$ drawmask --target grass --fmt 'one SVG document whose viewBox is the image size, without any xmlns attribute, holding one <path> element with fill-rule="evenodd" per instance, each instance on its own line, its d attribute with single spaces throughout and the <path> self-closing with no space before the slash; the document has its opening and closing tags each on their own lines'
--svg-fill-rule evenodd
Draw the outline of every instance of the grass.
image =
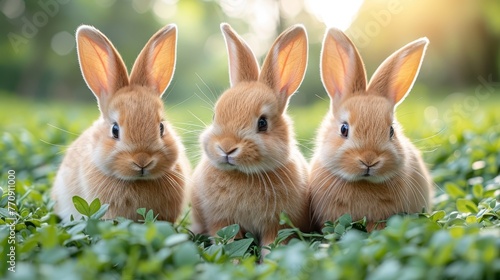
<svg viewBox="0 0 500 280">
<path fill-rule="evenodd" d="M 3 97 L 0 113 L 0 167 L 2 188 L 0 208 L 0 277 L 27 279 L 63 278 L 68 279 L 122 278 L 217 279 L 425 279 L 446 278 L 469 279 L 498 279 L 500 275 L 500 128 L 500 112 L 496 109 L 499 99 L 493 95 L 475 108 L 459 95 L 436 102 L 438 98 L 418 97 L 418 86 L 398 110 L 398 117 L 406 132 L 422 151 L 426 162 L 430 165 L 437 190 L 433 213 L 391 217 L 386 229 L 370 233 L 364 232 L 363 221 L 352 221 L 348 215 L 327 223 L 321 233 L 302 233 L 295 229 L 281 231 L 271 248 L 272 252 L 260 265 L 258 261 L 259 250 L 252 236 L 232 242 L 237 225 L 223 229 L 210 241 L 207 237 L 190 235 L 188 208 L 184 218 L 175 224 L 155 221 L 153 213 L 139 209 L 145 221 L 137 223 L 122 219 L 103 221 L 98 219 L 106 208 L 97 201 L 90 205 L 78 200 L 79 208 L 88 218 L 63 225 L 54 214 L 48 193 L 65 149 L 99 115 L 96 106 L 55 103 L 39 104 Z M 211 120 L 211 110 L 180 104 L 166 107 L 167 115 L 182 135 L 194 165 L 199 155 L 197 137 L 204 123 Z M 290 106 L 289 112 L 295 123 L 298 140 L 305 155 L 311 156 L 314 133 L 328 108 L 328 102 L 320 99 L 317 104 L 307 107 Z M 10 169 L 15 171 L 15 191 L 9 193 L 8 178 Z M 15 244 L 15 274 L 10 271 L 10 247 Z M 278 243 L 292 235 L 297 236 L 285 246 Z M 9 206 L 15 210 L 15 216 L 10 215 Z M 282 223 L 288 223 L 287 216 L 282 216 Z"/>
</svg>

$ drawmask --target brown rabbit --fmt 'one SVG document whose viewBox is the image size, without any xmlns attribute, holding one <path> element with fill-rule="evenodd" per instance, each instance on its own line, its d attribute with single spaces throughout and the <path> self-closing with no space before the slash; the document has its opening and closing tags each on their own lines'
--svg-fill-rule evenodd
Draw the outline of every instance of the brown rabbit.
<svg viewBox="0 0 500 280">
<path fill-rule="evenodd" d="M 312 220 L 316 229 L 320 229 L 325 221 L 334 221 L 347 212 L 355 221 L 366 216 L 369 230 L 373 229 L 377 222 L 397 213 L 413 213 L 430 210 L 433 191 L 431 178 L 418 150 L 404 135 L 394 115 L 395 107 L 403 100 L 410 90 L 417 76 L 428 41 L 424 37 L 405 46 L 386 59 L 373 76 L 368 86 L 364 65 L 355 46 L 342 31 L 332 28 L 327 31 L 324 40 L 321 61 L 321 78 L 331 100 L 331 107 L 319 130 L 316 143 L 316 148 L 311 164 L 309 183 L 310 187 Z"/>
<path fill-rule="evenodd" d="M 241 229 L 240 238 L 248 231 L 260 239 L 260 245 L 267 245 L 273 242 L 277 235 L 278 230 L 284 226 L 279 224 L 281 211 L 286 212 L 295 226 L 305 229 L 309 226 L 307 190 L 307 163 L 297 147 L 291 121 L 285 112 L 290 97 L 301 84 L 306 69 L 308 48 L 306 30 L 300 25 L 293 26 L 282 33 L 276 40 L 265 60 L 260 74 L 258 64 L 254 55 L 247 45 L 228 24 L 222 24 L 221 29 L 227 44 L 231 88 L 224 92 L 216 104 L 213 122 L 201 135 L 200 140 L 204 153 L 200 162 L 194 172 L 192 197 L 193 231 L 197 233 L 207 233 L 213 236 L 219 229 L 232 224 L 239 224 Z"/>
<path fill-rule="evenodd" d="M 120 56 L 111 43 L 103 34 L 93 27 L 84 25 L 79 27 L 76 34 L 79 60 L 83 76 L 87 84 L 97 98 L 101 117 L 70 146 L 58 172 L 52 191 L 52 197 L 56 202 L 55 210 L 66 222 L 72 214 L 76 218 L 81 217 L 72 204 L 72 196 L 80 196 L 89 202 L 96 198 L 110 205 L 104 218 L 113 218 L 119 216 L 135 220 L 140 218 L 136 210 L 142 207 L 153 210 L 159 220 L 175 221 L 181 212 L 185 196 L 186 180 L 190 167 L 180 140 L 165 119 L 163 103 L 161 97 L 170 82 L 173 75 L 176 57 L 177 27 L 172 24 L 164 27 L 151 38 L 137 58 L 129 78 L 126 68 Z"/>
</svg>

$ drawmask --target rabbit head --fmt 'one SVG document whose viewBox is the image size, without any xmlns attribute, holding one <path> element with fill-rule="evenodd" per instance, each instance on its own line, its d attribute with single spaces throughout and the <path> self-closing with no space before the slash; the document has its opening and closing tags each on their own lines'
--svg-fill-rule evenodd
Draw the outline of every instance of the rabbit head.
<svg viewBox="0 0 500 280">
<path fill-rule="evenodd" d="M 408 154 L 407 140 L 394 116 L 395 107 L 402 102 L 409 92 L 419 71 L 428 41 L 425 37 L 408 44 L 394 53 L 382 63 L 373 76 L 368 86 L 364 65 L 356 48 L 351 41 L 342 31 L 332 28 L 326 34 L 324 40 L 321 59 L 321 76 L 323 84 L 330 97 L 331 103 L 331 109 L 323 124 L 322 135 L 318 137 L 318 146 L 322 146 L 322 152 L 318 156 L 328 169 L 335 175 L 349 181 L 366 181 L 374 183 L 383 182 L 401 174 L 402 167 L 406 165 Z"/>
<path fill-rule="evenodd" d="M 165 120 L 163 104 L 161 97 L 171 80 L 175 68 L 177 30 L 176 26 L 172 24 L 166 26 L 157 32 L 148 42 L 139 55 L 134 65 L 129 79 L 127 71 L 122 59 L 110 41 L 99 31 L 93 27 L 84 25 L 77 29 L 77 39 L 78 55 L 82 74 L 88 86 L 96 97 L 101 114 L 95 125 L 92 137 L 93 143 L 98 143 L 93 147 L 92 162 L 104 173 L 122 180 L 141 180 L 156 179 L 162 176 L 165 170 L 171 169 L 178 157 L 177 139 L 170 126 Z"/>
<path fill-rule="evenodd" d="M 297 90 L 303 79 L 307 63 L 307 54 L 308 48 L 306 30 L 300 25 L 294 26 L 285 31 L 277 38 L 265 60 L 261 71 L 253 53 L 243 39 L 227 24 L 222 24 L 221 29 L 226 42 L 229 59 L 229 68 L 231 87 L 223 93 L 216 104 L 213 122 L 204 132 L 201 136 L 202 146 L 211 163 L 221 170 L 236 170 L 246 173 L 253 173 L 271 170 L 282 165 L 289 160 L 292 148 L 295 144 L 291 122 L 285 111 L 290 97 Z"/>
</svg>

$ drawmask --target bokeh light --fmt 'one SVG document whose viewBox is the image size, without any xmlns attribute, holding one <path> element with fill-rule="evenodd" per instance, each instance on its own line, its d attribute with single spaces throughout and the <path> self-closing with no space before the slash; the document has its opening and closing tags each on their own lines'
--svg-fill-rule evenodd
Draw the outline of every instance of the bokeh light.
<svg viewBox="0 0 500 280">
<path fill-rule="evenodd" d="M 53 36 L 51 42 L 51 46 L 55 53 L 62 56 L 69 54 L 75 47 L 75 37 L 70 33 L 66 31 L 61 31 Z"/>
<path fill-rule="evenodd" d="M 13 19 L 18 17 L 25 12 L 25 2 L 21 0 L 3 0 L 5 1 L 0 2 L 0 9 L 5 16 L 10 19 Z"/>
</svg>

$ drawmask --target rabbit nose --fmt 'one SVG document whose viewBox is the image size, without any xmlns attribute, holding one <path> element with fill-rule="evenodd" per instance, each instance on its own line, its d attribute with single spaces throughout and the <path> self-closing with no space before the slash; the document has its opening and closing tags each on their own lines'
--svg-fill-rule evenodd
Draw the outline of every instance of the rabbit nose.
<svg viewBox="0 0 500 280">
<path fill-rule="evenodd" d="M 363 175 L 363 176 L 368 177 L 372 175 L 373 175 L 373 167 L 379 163 L 381 161 L 377 161 L 373 162 L 373 160 L 369 161 L 360 159 L 359 162 L 367 168 L 363 170 L 366 172 Z"/>
<path fill-rule="evenodd" d="M 140 153 L 136 155 L 135 156 L 133 160 L 134 165 L 142 169 L 140 170 L 142 171 L 150 165 L 153 161 L 153 160 L 150 155 L 149 155 L 145 153 Z"/>
<path fill-rule="evenodd" d="M 237 151 L 238 149 L 238 147 L 236 145 L 236 141 L 233 140 L 233 139 L 225 138 L 227 139 L 223 139 L 217 146 L 220 151 L 224 153 L 224 155 L 228 156 Z"/>
<path fill-rule="evenodd" d="M 233 148 L 233 149 L 225 153 L 228 155 L 228 156 L 232 154 L 238 150 L 238 148 Z"/>
<path fill-rule="evenodd" d="M 374 167 L 376 165 L 381 161 L 370 162 L 372 161 L 366 161 L 366 162 L 362 160 L 359 160 L 361 164 L 362 164 L 368 168 Z"/>
<path fill-rule="evenodd" d="M 363 153 L 360 159 L 359 160 L 362 164 L 369 168 L 374 166 L 380 162 L 379 158 L 378 160 L 378 155 L 374 152 L 370 151 L 366 151 L 368 152 Z"/>
<path fill-rule="evenodd" d="M 223 156 L 225 163 L 227 163 L 231 165 L 235 165 L 236 163 L 235 157 L 234 155 L 238 149 L 239 148 L 234 148 L 227 152 L 223 151 L 224 155 Z"/>
<path fill-rule="evenodd" d="M 219 145 L 216 147 L 227 157 L 234 153 L 238 150 L 238 147 L 231 148 L 227 149 L 225 149 Z"/>
</svg>

